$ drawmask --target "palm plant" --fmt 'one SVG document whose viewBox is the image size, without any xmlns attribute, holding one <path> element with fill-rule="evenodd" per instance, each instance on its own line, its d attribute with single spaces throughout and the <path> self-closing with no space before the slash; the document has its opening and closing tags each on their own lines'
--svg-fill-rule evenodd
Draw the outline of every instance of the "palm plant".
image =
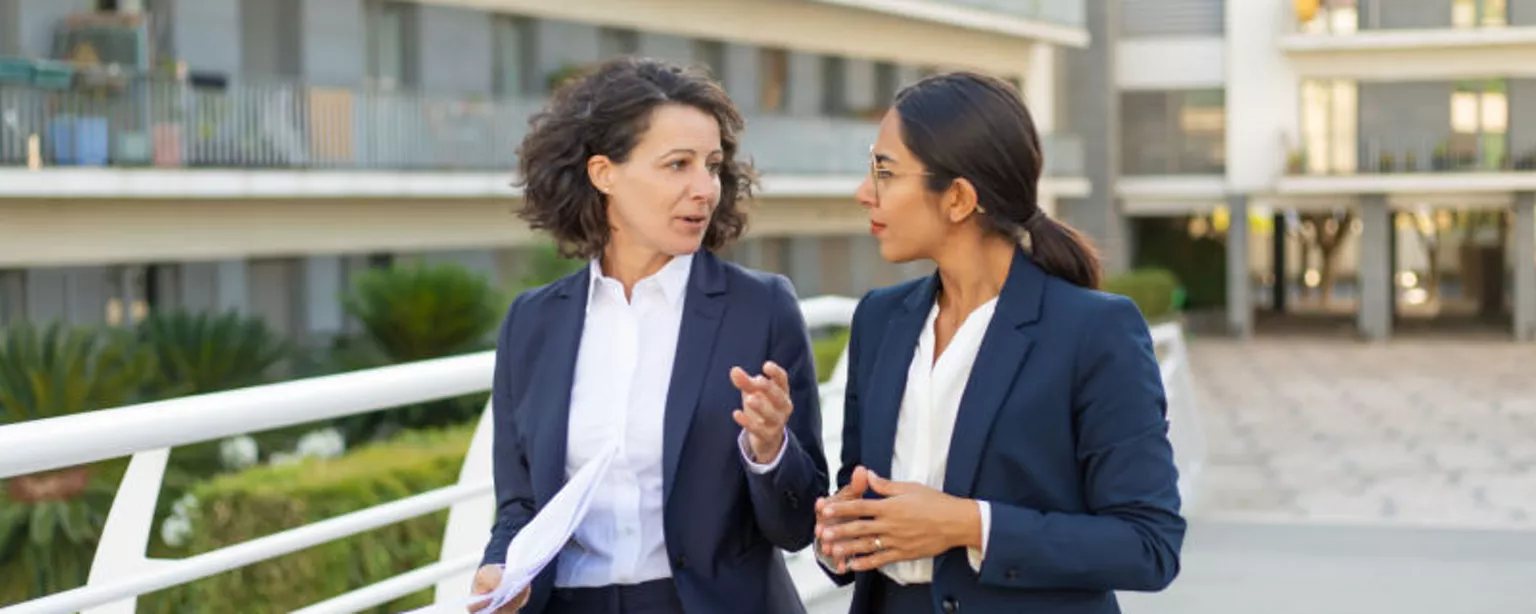
<svg viewBox="0 0 1536 614">
<path fill-rule="evenodd" d="M 138 338 L 158 359 L 159 373 L 151 385 L 150 394 L 159 398 L 208 393 L 265 383 L 270 370 L 290 354 L 290 346 L 269 328 L 263 320 L 234 312 L 220 313 L 154 312 L 138 325 Z"/>
<path fill-rule="evenodd" d="M 0 333 L 0 423 L 51 418 L 133 403 L 153 369 L 153 357 L 137 351 L 125 331 L 72 329 L 57 323 L 44 328 L 22 323 Z M 79 585 L 85 578 L 114 486 L 92 474 L 92 466 L 79 466 L 9 479 L 0 495 L 0 577 L 6 578 L 0 593 L 27 592 L 39 596 Z"/>
<path fill-rule="evenodd" d="M 364 334 L 339 345 L 335 359 L 344 370 L 437 358 L 491 348 L 492 334 L 499 323 L 503 299 L 487 278 L 455 264 L 413 266 L 370 270 L 359 275 L 343 302 L 346 311 L 359 322 Z M 399 428 L 431 427 L 467 421 L 477 415 L 485 395 L 472 395 L 467 397 L 395 409 L 386 413 L 355 416 L 339 421 L 349 441 L 386 436 Z"/>
</svg>

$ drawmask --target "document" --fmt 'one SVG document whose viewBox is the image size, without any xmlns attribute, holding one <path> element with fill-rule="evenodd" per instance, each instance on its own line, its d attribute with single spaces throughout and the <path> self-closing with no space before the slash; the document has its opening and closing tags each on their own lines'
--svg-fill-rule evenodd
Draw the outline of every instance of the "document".
<svg viewBox="0 0 1536 614">
<path fill-rule="evenodd" d="M 618 445 L 614 444 L 579 469 L 559 492 L 514 536 L 508 547 L 503 576 L 497 588 L 489 594 L 472 596 L 465 604 L 473 606 L 489 600 L 476 614 L 489 614 L 517 597 L 558 554 L 569 540 L 587 513 L 598 485 L 619 451 Z"/>
</svg>

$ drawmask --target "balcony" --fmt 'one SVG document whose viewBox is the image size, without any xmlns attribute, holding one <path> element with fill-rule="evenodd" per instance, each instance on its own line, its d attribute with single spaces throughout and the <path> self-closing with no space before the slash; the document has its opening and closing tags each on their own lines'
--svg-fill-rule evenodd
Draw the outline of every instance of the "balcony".
<svg viewBox="0 0 1536 614">
<path fill-rule="evenodd" d="M 500 100 L 392 93 L 278 83 L 242 83 L 215 90 L 156 80 L 134 80 L 110 90 L 48 89 L 35 85 L 0 84 L 0 166 L 99 167 L 154 169 L 282 169 L 509 174 L 516 165 L 516 150 L 526 131 L 528 118 L 543 105 L 541 100 Z M 876 122 L 858 119 L 761 115 L 750 117 L 742 149 L 770 182 L 787 176 L 857 178 L 867 172 L 868 148 L 878 130 Z M 1077 140 L 1058 136 L 1046 139 L 1048 175 L 1081 176 L 1082 146 Z"/>
<path fill-rule="evenodd" d="M 1286 29 L 1280 38 L 1280 47 L 1290 56 L 1298 73 L 1304 77 L 1329 78 L 1368 78 L 1374 80 L 1405 80 L 1466 77 L 1493 74 L 1516 76 L 1536 74 L 1536 65 L 1526 59 L 1536 54 L 1536 12 L 1522 10 L 1524 5 L 1508 6 L 1507 0 L 1418 0 L 1413 2 L 1357 4 L 1355 0 L 1273 0 L 1285 14 L 1281 20 Z"/>
<path fill-rule="evenodd" d="M 1017 18 L 1073 27 L 1086 27 L 1086 6 L 1084 0 L 924 0 L 932 4 L 951 5 L 991 12 Z"/>
<path fill-rule="evenodd" d="M 1316 148 L 1289 151 L 1281 188 L 1281 192 L 1354 193 L 1501 193 L 1536 190 L 1536 146 L 1510 147 L 1505 137 L 1459 134 L 1441 138 L 1417 137 L 1372 137 L 1359 139 L 1353 147 Z"/>
</svg>

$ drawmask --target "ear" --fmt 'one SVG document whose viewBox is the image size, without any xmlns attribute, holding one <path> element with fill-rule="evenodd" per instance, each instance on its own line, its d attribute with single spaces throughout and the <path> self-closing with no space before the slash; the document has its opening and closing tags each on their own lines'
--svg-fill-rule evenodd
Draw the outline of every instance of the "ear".
<svg viewBox="0 0 1536 614">
<path fill-rule="evenodd" d="M 604 155 L 592 155 L 587 162 L 587 170 L 590 182 L 602 193 L 607 194 L 612 190 L 615 178 L 616 166 L 610 158 Z"/>
<path fill-rule="evenodd" d="M 949 220 L 953 223 L 960 223 L 979 211 L 978 197 L 974 185 L 963 177 L 954 180 L 945 192 L 944 209 Z"/>
</svg>

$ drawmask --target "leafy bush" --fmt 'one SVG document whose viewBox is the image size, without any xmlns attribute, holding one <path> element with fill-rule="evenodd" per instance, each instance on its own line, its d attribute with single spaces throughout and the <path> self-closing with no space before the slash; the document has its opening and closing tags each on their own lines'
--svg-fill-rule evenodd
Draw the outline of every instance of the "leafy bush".
<svg viewBox="0 0 1536 614">
<path fill-rule="evenodd" d="M 840 328 L 823 337 L 813 339 L 812 349 L 819 382 L 824 382 L 829 379 L 838 361 L 842 355 L 849 339 L 849 330 Z"/>
<path fill-rule="evenodd" d="M 152 313 L 138 325 L 138 338 L 158 359 L 158 374 L 151 383 L 150 394 L 159 399 L 214 392 L 265 383 L 271 369 L 290 354 L 290 347 L 258 317 L 243 316 L 233 311 L 223 314 L 172 311 Z"/>
<path fill-rule="evenodd" d="M 27 599 L 80 586 L 85 580 L 116 481 L 104 467 L 112 463 L 96 463 L 12 478 L 0 486 L 0 603 Z M 57 324 L 42 328 L 23 323 L 0 332 L 0 424 L 55 417 L 123 405 L 135 401 L 154 364 L 152 355 L 138 351 L 125 331 L 76 329 Z"/>
<path fill-rule="evenodd" d="M 190 495 L 196 500 L 193 537 L 185 549 L 165 550 L 156 555 L 190 556 L 451 485 L 457 479 L 474 425 L 440 430 L 406 431 L 393 439 L 358 448 L 335 460 L 310 460 L 292 465 L 264 466 L 221 476 L 194 488 Z M 222 612 L 233 604 L 250 614 L 288 612 L 438 561 L 447 512 L 441 511 L 149 595 L 139 601 L 144 612 Z M 420 607 L 431 603 L 430 588 L 372 610 L 383 613 Z"/>
<path fill-rule="evenodd" d="M 451 356 L 493 348 L 493 334 L 500 322 L 505 302 L 487 277 L 456 264 L 395 267 L 369 270 L 359 275 L 343 302 L 346 311 L 361 324 L 364 334 L 340 345 L 335 358 L 343 369 L 358 369 Z M 469 421 L 478 416 L 486 398 L 484 393 L 345 418 L 338 422 L 350 442 L 385 437 L 402 428 L 435 427 Z"/>
<path fill-rule="evenodd" d="M 1138 306 L 1147 320 L 1154 322 L 1162 320 L 1174 315 L 1176 308 L 1175 302 L 1179 287 L 1178 279 L 1169 271 L 1161 269 L 1138 269 L 1108 278 L 1103 282 L 1103 291 L 1123 295 L 1133 300 Z"/>
</svg>

